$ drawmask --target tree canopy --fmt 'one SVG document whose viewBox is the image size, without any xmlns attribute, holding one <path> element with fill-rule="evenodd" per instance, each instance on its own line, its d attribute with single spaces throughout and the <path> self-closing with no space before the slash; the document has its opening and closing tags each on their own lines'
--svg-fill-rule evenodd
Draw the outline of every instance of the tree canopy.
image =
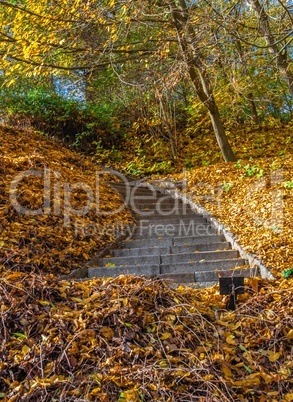
<svg viewBox="0 0 293 402">
<path fill-rule="evenodd" d="M 170 111 L 170 103 L 175 102 L 177 107 L 176 119 L 187 111 L 190 118 L 190 111 L 196 107 L 196 113 L 208 113 L 219 146 L 225 161 L 236 160 L 226 134 L 227 123 L 252 122 L 258 125 L 261 120 L 271 116 L 290 120 L 292 111 L 293 78 L 291 69 L 292 11 L 290 4 L 279 1 L 252 0 L 248 2 L 213 0 L 188 1 L 184 0 L 148 1 L 121 0 L 115 1 L 84 1 L 78 0 L 53 2 L 24 0 L 20 2 L 12 1 L 0 1 L 1 20 L 0 37 L 0 53 L 2 57 L 2 74 L 5 86 L 11 87 L 26 79 L 44 83 L 52 81 L 52 77 L 67 77 L 74 82 L 83 82 L 87 101 L 99 102 L 101 95 L 114 103 L 119 97 L 122 104 L 129 106 L 133 100 L 138 111 L 141 104 L 146 105 L 150 115 L 149 100 L 153 98 L 157 111 L 153 114 L 158 117 L 170 142 L 173 158 L 176 158 L 176 140 L 174 136 L 174 117 Z M 114 98 L 109 99 L 110 91 Z"/>
</svg>

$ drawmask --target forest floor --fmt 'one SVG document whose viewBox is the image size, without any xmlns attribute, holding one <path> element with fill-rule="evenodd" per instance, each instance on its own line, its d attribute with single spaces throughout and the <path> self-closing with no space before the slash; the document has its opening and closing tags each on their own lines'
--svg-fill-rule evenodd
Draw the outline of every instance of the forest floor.
<svg viewBox="0 0 293 402">
<path fill-rule="evenodd" d="M 0 336 L 0 400 L 6 402 L 27 401 L 134 401 L 293 401 L 293 280 L 289 273 L 293 265 L 292 204 L 293 180 L 292 137 L 284 132 L 283 139 L 270 137 L 270 152 L 245 144 L 248 157 L 228 164 L 216 160 L 210 166 L 193 167 L 160 177 L 187 180 L 186 192 L 210 211 L 224 223 L 247 250 L 257 255 L 271 270 L 277 280 L 246 279 L 246 293 L 240 296 L 237 308 L 234 312 L 225 310 L 225 299 L 220 295 L 218 286 L 199 290 L 181 287 L 173 289 L 160 280 L 122 276 L 115 279 L 97 279 L 81 282 L 59 280 L 58 276 L 81 266 L 116 237 L 118 230 L 134 222 L 130 212 L 121 206 L 121 200 L 105 181 L 116 178 L 97 166 L 92 160 L 32 132 L 15 130 L 2 127 L 1 131 L 0 162 L 0 299 L 1 303 Z"/>
</svg>

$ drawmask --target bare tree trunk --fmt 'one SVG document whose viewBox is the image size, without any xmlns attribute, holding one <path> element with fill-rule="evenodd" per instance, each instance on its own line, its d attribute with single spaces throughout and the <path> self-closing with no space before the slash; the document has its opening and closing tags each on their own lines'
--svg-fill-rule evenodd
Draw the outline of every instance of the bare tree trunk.
<svg viewBox="0 0 293 402">
<path fill-rule="evenodd" d="M 236 158 L 227 138 L 217 105 L 213 96 L 206 72 L 207 71 L 200 71 L 199 68 L 195 68 L 192 64 L 189 67 L 189 73 L 197 94 L 202 103 L 207 107 L 213 127 L 215 135 L 225 161 L 236 161 Z"/>
<path fill-rule="evenodd" d="M 169 0 L 169 5 L 176 30 L 178 39 L 186 64 L 187 64 L 190 77 L 196 92 L 200 100 L 205 106 L 209 113 L 217 141 L 225 161 L 235 161 L 236 158 L 227 138 L 217 105 L 213 95 L 212 89 L 205 66 L 204 65 L 199 50 L 194 47 L 193 43 L 196 43 L 196 36 L 191 27 L 188 27 L 188 9 L 184 0 L 179 0 L 180 6 L 180 10 L 176 5 L 175 0 Z"/>
<path fill-rule="evenodd" d="M 289 63 L 287 59 L 287 54 L 286 49 L 279 50 L 273 35 L 271 29 L 268 16 L 264 8 L 258 0 L 250 0 L 251 4 L 257 15 L 259 20 L 260 28 L 265 39 L 270 53 L 274 56 L 277 66 L 285 80 L 287 84 L 291 97 L 293 97 L 293 74 L 291 73 Z"/>
<path fill-rule="evenodd" d="M 157 97 L 159 100 L 160 105 L 160 109 L 162 113 L 163 121 L 164 126 L 165 124 L 166 130 L 167 130 L 171 148 L 171 152 L 173 161 L 176 159 L 177 155 L 177 148 L 174 137 L 173 131 L 169 122 L 169 119 L 166 112 L 164 102 L 163 104 L 162 96 L 160 96 L 157 92 Z"/>
<path fill-rule="evenodd" d="M 253 95 L 251 92 L 247 95 L 250 107 L 250 110 L 253 122 L 258 125 L 260 125 L 260 123 L 258 115 L 257 110 L 254 99 L 253 100 Z"/>
</svg>

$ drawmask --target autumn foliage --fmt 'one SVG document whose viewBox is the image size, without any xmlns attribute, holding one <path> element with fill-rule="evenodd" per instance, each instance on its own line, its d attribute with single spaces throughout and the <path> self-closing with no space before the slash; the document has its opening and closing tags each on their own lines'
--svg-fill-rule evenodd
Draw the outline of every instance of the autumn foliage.
<svg viewBox="0 0 293 402">
<path fill-rule="evenodd" d="M 242 159 L 235 164 L 216 163 L 210 166 L 191 168 L 183 174 L 188 181 L 187 192 L 216 216 L 235 234 L 242 245 L 262 259 L 278 279 L 273 281 L 258 279 L 245 280 L 245 294 L 238 296 L 237 311 L 226 311 L 226 298 L 220 295 L 218 285 L 208 289 L 174 288 L 161 280 L 121 276 L 116 278 L 79 281 L 59 280 L 58 275 L 82 266 L 88 258 L 113 240 L 113 235 L 101 230 L 108 225 L 133 223 L 133 219 L 126 209 L 111 215 L 98 215 L 94 209 L 84 216 L 71 215 L 68 223 L 64 203 L 64 183 L 86 182 L 90 187 L 95 186 L 96 165 L 90 160 L 34 133 L 2 128 L 1 157 L 1 230 L 0 245 L 2 263 L 0 281 L 0 400 L 4 402 L 99 401 L 103 402 L 192 401 L 231 401 L 272 402 L 293 400 L 292 352 L 293 336 L 292 278 L 282 278 L 282 271 L 292 268 L 292 158 L 289 148 L 283 155 L 267 158 Z M 51 202 L 52 213 L 33 216 L 18 213 L 12 206 L 9 191 L 13 179 L 23 171 L 42 172 L 42 176 L 29 176 L 20 181 L 16 199 L 29 209 L 43 208 L 44 168 L 50 169 L 54 192 Z M 121 200 L 101 177 L 100 189 L 101 211 L 113 210 L 121 204 Z M 93 222 L 100 230 L 90 236 L 75 235 L 75 222 L 82 228 Z M 86 192 L 72 192 L 71 203 L 78 210 L 86 204 Z M 282 151 L 275 141 L 275 153 Z M 168 178 L 182 179 L 182 173 Z M 60 183 L 60 198 L 55 196 Z"/>
<path fill-rule="evenodd" d="M 81 267 L 89 258 L 114 240 L 118 233 L 104 230 L 108 227 L 112 229 L 114 222 L 117 227 L 117 232 L 125 225 L 134 221 L 130 213 L 124 206 L 120 198 L 106 183 L 107 176 L 101 168 L 82 155 L 70 151 L 59 144 L 47 140 L 44 136 L 28 131 L 18 131 L 1 127 L 0 160 L 0 211 L 1 223 L 0 260 L 5 269 L 10 268 L 14 270 L 50 272 L 55 274 L 68 273 L 73 269 Z M 47 199 L 48 209 L 44 211 L 44 182 L 45 178 L 49 181 Z M 77 213 L 87 206 L 89 188 L 93 193 L 91 203 L 88 207 L 89 211 L 85 214 Z M 41 209 L 41 213 L 33 215 L 18 210 L 18 205 L 30 211 Z M 15 190 L 12 183 L 16 180 Z M 67 187 L 67 197 L 65 191 Z"/>
<path fill-rule="evenodd" d="M 186 179 L 187 183 L 186 193 L 196 202 L 203 206 L 214 216 L 218 218 L 248 252 L 252 253 L 264 263 L 276 277 L 281 277 L 282 272 L 293 267 L 293 236 L 292 232 L 293 222 L 293 164 L 291 151 L 281 156 L 240 160 L 234 164 L 219 163 L 205 167 L 191 169 L 180 174 L 169 176 L 169 178 Z M 279 145 L 275 142 L 276 152 Z"/>
<path fill-rule="evenodd" d="M 1 277 L 0 288 L 2 325 L 0 331 L 1 341 L 0 384 L 2 401 L 11 402 L 16 400 L 37 401 L 138 401 L 292 401 L 292 368 L 292 281 L 279 283 L 251 282 L 247 284 L 247 290 L 236 312 L 227 312 L 222 298 L 217 291 L 217 287 L 201 290 L 179 288 L 175 290 L 161 281 L 129 277 L 104 280 L 100 279 L 78 283 L 64 281 L 59 282 L 51 276 L 44 277 L 28 274 L 7 272 Z"/>
</svg>

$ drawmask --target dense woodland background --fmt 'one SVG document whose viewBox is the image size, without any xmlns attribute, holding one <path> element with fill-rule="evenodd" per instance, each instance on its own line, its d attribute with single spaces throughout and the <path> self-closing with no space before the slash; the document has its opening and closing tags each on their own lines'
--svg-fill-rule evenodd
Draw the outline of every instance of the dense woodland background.
<svg viewBox="0 0 293 402">
<path fill-rule="evenodd" d="M 31 126 L 52 136 L 60 138 L 78 149 L 97 154 L 100 163 L 123 162 L 125 151 L 129 152 L 127 163 L 123 163 L 123 169 L 132 174 L 172 171 L 174 167 L 191 166 L 210 163 L 220 150 L 225 160 L 240 159 L 236 149 L 231 145 L 237 135 L 269 127 L 273 128 L 291 122 L 292 112 L 293 78 L 291 65 L 292 51 L 293 6 L 290 1 L 184 1 L 83 1 L 37 2 L 27 1 L 1 1 L 0 53 L 1 57 L 1 109 L 8 123 L 20 126 Z M 202 152 L 192 151 L 193 138 L 202 140 Z M 212 134 L 216 139 L 212 147 L 205 147 L 204 142 Z"/>
</svg>

